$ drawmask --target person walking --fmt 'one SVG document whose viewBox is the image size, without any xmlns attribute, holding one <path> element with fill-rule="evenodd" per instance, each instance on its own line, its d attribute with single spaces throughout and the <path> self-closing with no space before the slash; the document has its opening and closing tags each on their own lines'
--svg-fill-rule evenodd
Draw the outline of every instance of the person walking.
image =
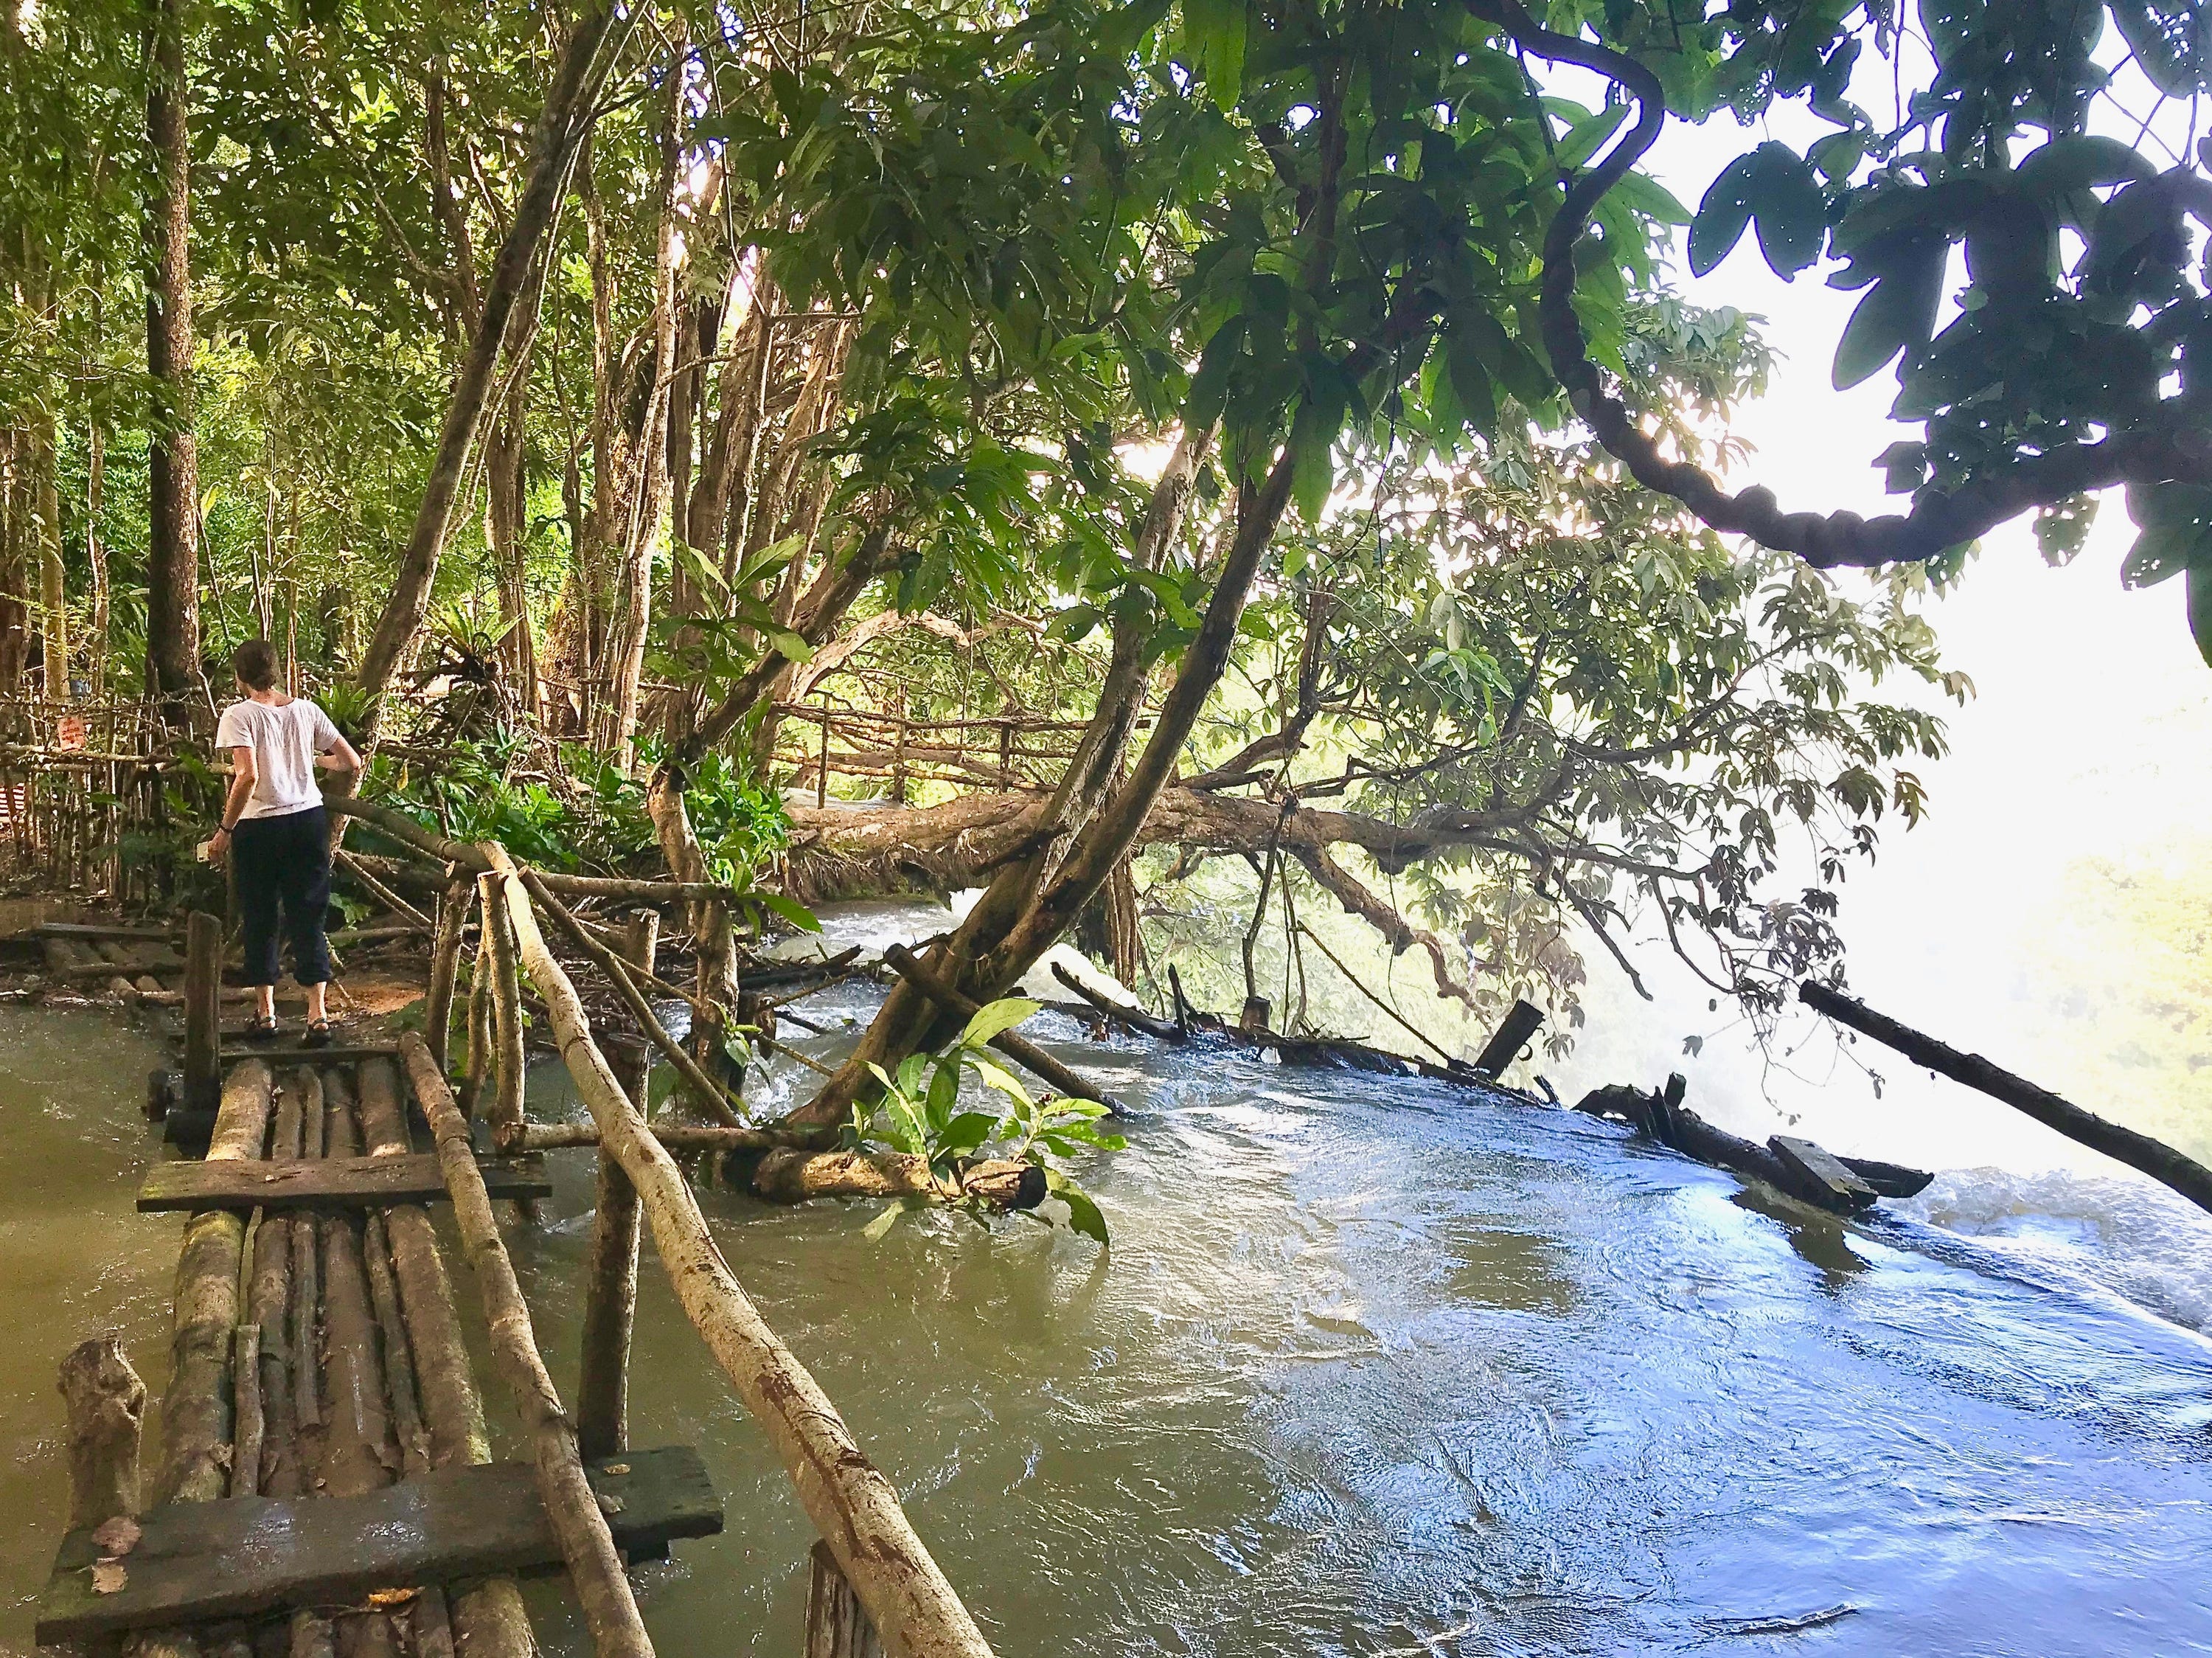
<svg viewBox="0 0 2212 1658">
<path fill-rule="evenodd" d="M 216 747 L 229 750 L 234 768 L 220 826 L 210 845 L 215 858 L 230 857 L 243 926 L 246 983 L 258 991 L 258 1009 L 248 1035 L 267 1037 L 277 1031 L 273 991 L 279 974 L 279 923 L 290 944 L 294 975 L 307 994 L 307 1046 L 326 1046 L 332 1038 L 325 997 L 331 969 L 325 926 L 331 891 L 331 853 L 328 816 L 315 776 L 316 766 L 358 774 L 362 760 L 319 705 L 276 690 L 276 657 L 267 641 L 254 638 L 239 647 L 232 665 L 243 698 L 224 710 L 217 724 Z"/>
</svg>

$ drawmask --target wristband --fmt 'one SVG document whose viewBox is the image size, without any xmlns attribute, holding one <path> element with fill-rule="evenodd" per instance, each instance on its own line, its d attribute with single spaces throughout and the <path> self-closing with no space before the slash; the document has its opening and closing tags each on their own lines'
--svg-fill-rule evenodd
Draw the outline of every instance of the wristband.
<svg viewBox="0 0 2212 1658">
<path fill-rule="evenodd" d="M 219 824 L 219 832 L 228 834 L 234 833 L 235 826 L 228 823 Z"/>
</svg>

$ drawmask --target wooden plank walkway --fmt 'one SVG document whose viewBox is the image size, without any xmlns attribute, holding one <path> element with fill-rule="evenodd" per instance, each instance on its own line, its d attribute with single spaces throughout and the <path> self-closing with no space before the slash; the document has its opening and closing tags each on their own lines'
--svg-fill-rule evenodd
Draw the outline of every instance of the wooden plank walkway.
<svg viewBox="0 0 2212 1658">
<path fill-rule="evenodd" d="M 210 1159 L 159 1164 L 149 1172 L 137 1206 L 186 1213 L 173 1362 L 156 1478 L 131 1534 L 85 1515 L 64 1541 L 38 1614 L 41 1643 L 196 1631 L 212 1620 L 304 1621 L 325 1628 L 359 1622 L 394 1625 L 371 1642 L 435 1658 L 532 1658 L 536 1646 L 510 1574 L 558 1570 L 567 1555 L 531 1461 L 491 1464 L 482 1401 L 455 1305 L 453 1281 L 426 1204 L 447 1200 L 453 1164 L 419 1149 L 412 1086 L 387 1045 L 367 1042 L 343 1049 L 210 1052 L 225 1072 Z M 721 1511 L 696 1452 L 681 1448 L 605 1457 L 585 1472 L 610 1532 L 632 1558 L 659 1557 L 672 1539 L 718 1533 Z M 481 1159 L 482 1191 L 495 1199 L 528 1199 L 550 1192 L 538 1158 Z"/>
<path fill-rule="evenodd" d="M 261 1616 L 302 1605 L 357 1605 L 380 1591 L 410 1588 L 420 1582 L 511 1572 L 533 1574 L 560 1570 L 562 1559 L 528 1463 L 503 1462 L 434 1472 L 360 1496 L 304 1500 L 246 1496 L 155 1509 L 142 1518 L 140 1538 L 119 1560 L 121 1583 L 103 1592 L 94 1574 L 106 1552 L 89 1527 L 68 1534 L 40 1606 L 35 1637 L 44 1646 L 146 1628 Z M 617 1540 L 633 1557 L 658 1556 L 672 1540 L 716 1535 L 723 1527 L 722 1509 L 696 1451 L 685 1446 L 627 1453 L 592 1463 L 587 1475 Z"/>
<path fill-rule="evenodd" d="M 400 1202 L 443 1202 L 449 1196 L 439 1160 L 433 1153 L 392 1155 L 232 1162 L 183 1161 L 156 1165 L 148 1173 L 136 1203 L 140 1212 L 221 1209 L 237 1210 L 386 1207 Z M 540 1198 L 551 1194 L 541 1157 L 526 1155 L 511 1158 L 480 1160 L 480 1167 L 489 1196 L 504 1199 Z"/>
</svg>

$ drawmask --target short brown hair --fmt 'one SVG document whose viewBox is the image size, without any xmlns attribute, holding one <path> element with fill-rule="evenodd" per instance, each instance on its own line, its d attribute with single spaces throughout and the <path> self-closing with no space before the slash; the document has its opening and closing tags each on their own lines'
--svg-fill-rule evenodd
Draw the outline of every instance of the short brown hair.
<svg viewBox="0 0 2212 1658">
<path fill-rule="evenodd" d="M 234 657 L 234 671 L 240 682 L 252 689 L 266 691 L 273 688 L 276 676 L 277 666 L 276 653 L 266 640 L 256 638 L 246 642 L 238 648 Z"/>
</svg>

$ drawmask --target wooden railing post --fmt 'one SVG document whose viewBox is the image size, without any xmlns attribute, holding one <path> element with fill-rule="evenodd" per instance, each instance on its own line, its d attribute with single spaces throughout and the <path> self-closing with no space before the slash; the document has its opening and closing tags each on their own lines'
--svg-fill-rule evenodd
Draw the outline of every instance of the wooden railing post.
<svg viewBox="0 0 2212 1658">
<path fill-rule="evenodd" d="M 222 1068 L 220 1049 L 220 1006 L 222 925 L 220 917 L 196 910 L 188 917 L 185 997 L 185 1035 L 183 1069 L 185 1108 L 193 1112 L 211 1112 L 218 1106 L 222 1094 Z"/>
<path fill-rule="evenodd" d="M 821 735 L 817 786 L 817 808 L 826 808 L 831 732 L 831 714 L 826 704 L 822 710 L 820 719 Z"/>
<path fill-rule="evenodd" d="M 424 1007 L 424 1035 L 433 1056 L 443 1070 L 448 1067 L 452 1009 L 472 887 L 464 880 L 451 881 L 441 896 L 433 943 L 431 972 Z"/>
<path fill-rule="evenodd" d="M 603 1148 L 598 1155 L 596 1204 L 591 1256 L 586 1273 L 576 1429 L 580 1454 L 588 1458 L 606 1456 L 627 1450 L 627 1375 L 634 1324 L 641 1222 L 635 1189 L 617 1160 Z M 641 1117 L 647 1113 L 653 1048 L 641 1034 L 631 1045 L 617 1078 Z M 621 953 L 623 959 L 649 974 L 655 970 L 659 915 L 646 910 L 633 922 Z"/>
<path fill-rule="evenodd" d="M 514 943 L 510 926 L 505 888 L 489 875 L 479 879 L 483 913 L 481 950 L 488 956 L 491 968 L 491 1007 L 495 1058 L 493 1103 L 489 1114 L 495 1147 L 504 1155 L 520 1147 L 525 1120 L 523 1093 L 525 1067 L 522 1019 Z"/>
<path fill-rule="evenodd" d="M 817 1540 L 810 1552 L 811 1571 L 806 1612 L 805 1658 L 884 1658 L 884 1647 L 860 1601 L 825 1544 Z"/>
</svg>

